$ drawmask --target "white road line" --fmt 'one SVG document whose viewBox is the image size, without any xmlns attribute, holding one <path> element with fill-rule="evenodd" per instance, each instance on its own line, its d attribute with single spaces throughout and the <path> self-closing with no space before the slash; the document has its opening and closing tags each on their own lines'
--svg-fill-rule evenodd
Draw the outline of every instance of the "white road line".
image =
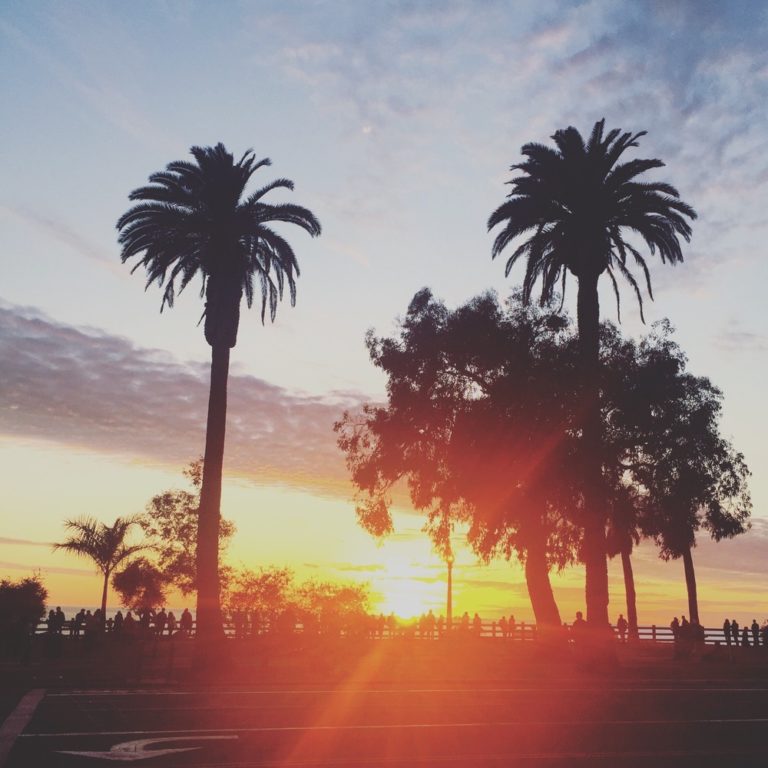
<svg viewBox="0 0 768 768">
<path fill-rule="evenodd" d="M 632 758 L 673 758 L 710 757 L 737 758 L 752 757 L 756 754 L 754 750 L 669 750 L 655 752 L 651 751 L 633 751 L 625 752 L 609 751 L 587 752 L 526 752 L 449 754 L 430 756 L 351 758 L 309 758 L 296 760 L 274 759 L 239 761 L 233 762 L 199 763 L 196 768 L 283 768 L 287 766 L 326 767 L 330 766 L 391 765 L 444 765 L 458 763 L 465 765 L 481 761 L 505 762 L 508 766 L 523 761 L 582 760 Z"/>
<path fill-rule="evenodd" d="M 313 731 L 335 731 L 394 730 L 398 729 L 417 730 L 460 728 L 464 729 L 477 728 L 503 728 L 517 726 L 534 727 L 593 726 L 670 726 L 730 724 L 768 724 L 768 718 L 734 718 L 729 719 L 674 720 L 554 721 L 507 721 L 431 723 L 383 724 L 316 725 L 228 728 L 163 730 L 134 730 L 58 733 L 54 732 L 28 733 L 21 734 L 18 738 L 23 739 L 58 738 L 76 738 L 114 736 L 142 735 L 146 736 L 234 733 L 259 733 Z"/>
<path fill-rule="evenodd" d="M 466 694 L 509 693 L 646 693 L 729 693 L 768 692 L 768 687 L 743 687 L 735 688 L 713 687 L 702 688 L 698 687 L 680 688 L 669 687 L 585 688 L 536 688 L 455 688 L 389 689 L 343 688 L 331 689 L 297 689 L 235 690 L 163 691 L 148 689 L 101 691 L 76 691 L 56 693 L 49 693 L 47 698 L 83 698 L 139 696 L 203 696 L 207 697 L 222 696 L 276 695 L 274 694 L 301 695 L 351 693 L 396 695 L 412 693 L 421 694 L 456 693 Z"/>
<path fill-rule="evenodd" d="M 24 696 L 13 711 L 0 726 L 0 768 L 5 765 L 8 756 L 16 740 L 31 719 L 38 705 L 45 695 L 45 689 L 33 689 Z"/>
</svg>

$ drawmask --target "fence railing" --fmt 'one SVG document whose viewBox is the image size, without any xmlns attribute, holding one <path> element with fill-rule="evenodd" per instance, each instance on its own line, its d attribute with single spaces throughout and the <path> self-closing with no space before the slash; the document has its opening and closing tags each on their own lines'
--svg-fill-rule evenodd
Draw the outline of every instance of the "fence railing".
<svg viewBox="0 0 768 768">
<path fill-rule="evenodd" d="M 379 625 L 374 623 L 355 626 L 327 628 L 306 627 L 299 623 L 290 628 L 255 628 L 225 621 L 224 627 L 225 635 L 232 640 L 290 634 L 312 636 L 352 636 L 383 640 L 399 638 L 407 638 L 429 642 L 449 636 L 495 640 L 501 642 L 530 642 L 538 639 L 539 632 L 535 624 L 521 622 L 505 627 L 494 621 L 484 621 L 478 626 L 465 626 L 455 621 L 451 631 L 446 627 L 422 628 L 414 624 Z M 74 639 L 82 639 L 97 634 L 146 636 L 167 638 L 195 636 L 195 625 L 193 621 L 191 630 L 181 630 L 177 625 L 171 633 L 166 625 L 161 632 L 154 626 L 141 626 L 137 621 L 130 629 L 125 626 L 116 631 L 113 625 L 104 628 L 77 626 L 72 620 L 64 622 L 60 628 L 50 628 L 45 620 L 35 627 L 34 635 L 56 634 Z M 673 643 L 675 639 L 672 629 L 666 626 L 648 625 L 638 627 L 637 638 L 627 636 L 623 639 L 666 644 Z M 741 646 L 745 644 L 741 633 L 738 641 L 726 637 L 722 628 L 704 628 L 704 643 L 708 645 Z M 751 630 L 747 638 L 750 647 L 766 644 L 766 633 L 762 632 L 756 637 Z M 617 630 L 612 628 L 618 640 L 622 639 Z M 570 628 L 564 627 L 563 634 L 570 634 Z"/>
</svg>

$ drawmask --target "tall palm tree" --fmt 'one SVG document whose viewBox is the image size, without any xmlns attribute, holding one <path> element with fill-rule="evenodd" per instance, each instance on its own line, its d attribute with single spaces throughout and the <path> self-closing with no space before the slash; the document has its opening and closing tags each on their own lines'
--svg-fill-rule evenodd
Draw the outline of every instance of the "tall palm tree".
<svg viewBox="0 0 768 768">
<path fill-rule="evenodd" d="M 221 633 L 218 561 L 218 539 L 230 348 L 236 344 L 242 296 L 249 307 L 253 304 L 256 283 L 260 289 L 262 323 L 268 306 L 272 321 L 286 285 L 293 305 L 295 301 L 295 281 L 300 269 L 290 244 L 269 225 L 275 222 L 294 223 L 315 237 L 321 233 L 320 223 L 308 209 L 292 204 L 268 204 L 263 199 L 268 192 L 280 188 L 293 189 L 293 182 L 280 178 L 245 196 L 245 188 L 257 169 L 271 164 L 269 159 L 256 160 L 254 153 L 248 150 L 237 162 L 221 143 L 214 147 L 191 147 L 194 162 L 176 161 L 149 177 L 149 185 L 133 190 L 129 199 L 140 202 L 123 215 L 117 223 L 122 261 L 137 259 L 132 271 L 144 266 L 147 274 L 147 287 L 155 282 L 164 289 L 161 307 L 173 305 L 176 293 L 184 289 L 197 274 L 202 278 L 201 296 L 205 295 L 204 335 L 212 350 L 211 374 L 204 463 L 198 522 L 197 558 L 198 578 L 197 620 L 200 637 L 212 637 Z"/>
<path fill-rule="evenodd" d="M 641 269 L 652 299 L 650 276 L 643 254 L 626 238 L 627 232 L 644 241 L 652 254 L 657 251 L 662 261 L 674 264 L 683 260 L 680 237 L 688 241 L 692 232 L 687 220 L 697 217 L 693 209 L 679 199 L 678 191 L 668 183 L 637 181 L 642 173 L 665 165 L 659 159 L 637 159 L 618 163 L 625 151 L 636 146 L 645 132 L 633 133 L 613 129 L 604 135 L 604 120 L 599 120 L 586 143 L 574 126 L 554 133 L 555 148 L 535 143 L 523 145 L 524 160 L 510 169 L 521 172 L 511 180 L 509 199 L 495 210 L 488 220 L 488 230 L 503 224 L 491 250 L 494 258 L 515 241 L 520 242 L 507 259 L 506 276 L 520 259 L 527 261 L 522 293 L 528 301 L 538 280 L 542 280 L 541 301 L 546 304 L 559 286 L 564 297 L 568 271 L 578 281 L 577 308 L 583 397 L 582 464 L 584 515 L 584 558 L 586 569 L 586 597 L 588 620 L 597 628 L 608 624 L 608 583 L 606 553 L 606 507 L 600 463 L 601 434 L 598 379 L 599 363 L 599 317 L 598 280 L 607 272 L 619 302 L 617 274 L 627 279 L 637 295 L 642 315 L 642 298 L 639 286 L 627 263 L 632 258 Z"/>
<path fill-rule="evenodd" d="M 102 622 L 105 620 L 109 578 L 118 565 L 139 551 L 145 549 L 145 545 L 140 544 L 128 545 L 125 541 L 131 527 L 139 522 L 135 517 L 118 517 L 111 526 L 87 516 L 65 521 L 65 528 L 70 532 L 70 536 L 62 542 L 54 544 L 54 549 L 61 549 L 92 560 L 104 578 L 101 603 Z"/>
</svg>

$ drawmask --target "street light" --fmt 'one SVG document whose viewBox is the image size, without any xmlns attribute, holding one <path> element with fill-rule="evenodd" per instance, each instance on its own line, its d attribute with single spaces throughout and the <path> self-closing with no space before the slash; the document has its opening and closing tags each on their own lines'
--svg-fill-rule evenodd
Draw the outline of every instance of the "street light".
<svg viewBox="0 0 768 768">
<path fill-rule="evenodd" d="M 452 571 L 454 560 L 454 556 L 451 550 L 445 555 L 445 560 L 448 568 L 447 591 L 447 604 L 446 608 L 447 618 L 447 627 L 449 634 L 452 630 Z"/>
</svg>

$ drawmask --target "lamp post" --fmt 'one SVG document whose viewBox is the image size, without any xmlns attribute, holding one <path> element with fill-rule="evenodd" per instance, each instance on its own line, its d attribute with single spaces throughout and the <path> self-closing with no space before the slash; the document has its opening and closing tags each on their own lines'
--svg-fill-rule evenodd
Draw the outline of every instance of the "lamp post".
<svg viewBox="0 0 768 768">
<path fill-rule="evenodd" d="M 447 622 L 447 629 L 449 633 L 452 632 L 452 617 L 453 613 L 452 600 L 452 571 L 454 560 L 454 556 L 452 551 L 448 551 L 445 558 L 448 569 L 447 588 L 447 602 L 446 606 Z"/>
</svg>

